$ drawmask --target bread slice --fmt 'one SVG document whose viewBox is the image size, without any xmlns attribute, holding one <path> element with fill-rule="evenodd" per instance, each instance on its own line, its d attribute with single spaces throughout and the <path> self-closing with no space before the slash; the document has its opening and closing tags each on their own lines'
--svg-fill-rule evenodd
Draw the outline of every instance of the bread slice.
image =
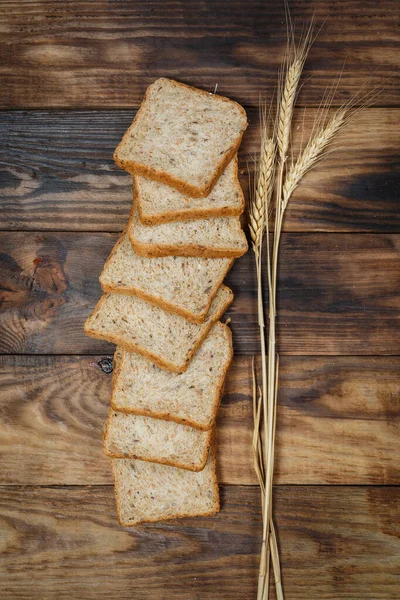
<svg viewBox="0 0 400 600">
<path fill-rule="evenodd" d="M 168 421 L 110 410 L 104 433 L 104 450 L 107 455 L 114 458 L 133 458 L 172 466 L 193 471 L 201 471 L 205 466 L 211 442 L 212 431 L 201 431 L 188 426 Z"/>
<path fill-rule="evenodd" d="M 128 224 L 127 231 L 132 245 L 136 253 L 142 256 L 152 257 L 175 256 L 220 258 L 225 257 L 238 257 L 246 253 L 248 248 L 246 237 L 243 231 L 238 217 L 224 217 L 178 222 L 165 223 L 152 226 L 143 225 L 140 221 L 136 202 L 134 202 Z"/>
<path fill-rule="evenodd" d="M 193 324 L 181 316 L 172 314 L 135 296 L 130 296 L 119 294 L 104 294 L 91 314 L 85 322 L 84 330 L 87 335 L 99 339 L 104 339 L 119 345 L 129 351 L 136 352 L 145 356 L 162 368 L 175 372 L 182 372 L 186 370 L 191 359 L 208 333 L 213 323 L 217 321 L 233 300 L 233 292 L 225 286 L 221 286 L 211 305 L 210 309 L 205 320 L 202 324 Z"/>
<path fill-rule="evenodd" d="M 238 148 L 247 125 L 246 113 L 240 105 L 226 98 L 197 89 L 169 79 L 161 78 L 148 87 L 144 99 L 136 116 L 114 153 L 114 160 L 121 167 L 129 172 L 147 177 L 168 185 L 193 197 L 204 197 L 208 195 L 222 172 L 236 152 Z"/>
<path fill-rule="evenodd" d="M 218 321 L 212 328 L 190 363 L 186 372 L 181 374 L 171 373 L 159 368 L 147 359 L 137 354 L 121 350 L 121 360 L 119 364 L 114 361 L 113 385 L 111 405 L 115 410 L 138 415 L 144 415 L 185 424 L 205 431 L 213 428 L 222 393 L 224 382 L 233 355 L 231 331 L 227 325 Z"/>
<path fill-rule="evenodd" d="M 166 185 L 141 176 L 133 176 L 134 188 L 133 195 L 138 204 L 139 216 L 141 222 L 146 225 L 153 225 L 167 222 L 209 218 L 209 217 L 236 216 L 240 215 L 244 209 L 244 195 L 238 179 L 238 163 L 236 154 L 223 172 L 208 196 L 204 198 L 194 199 Z"/>
<path fill-rule="evenodd" d="M 181 517 L 209 516 L 219 512 L 219 498 L 215 459 L 215 445 L 213 444 L 210 450 L 205 468 L 199 473 L 164 465 L 137 460 L 119 459 L 112 459 L 112 466 L 115 484 L 115 491 L 118 522 L 123 526 L 134 526 L 140 523 L 149 522 L 154 522 Z"/>
<path fill-rule="evenodd" d="M 104 267 L 100 277 L 100 282 L 104 291 L 138 296 L 170 312 L 182 315 L 193 323 L 200 323 L 204 321 L 211 304 L 226 274 L 233 264 L 233 259 L 226 258 L 214 259 L 191 257 L 171 257 L 151 258 L 141 257 L 135 253 L 129 241 L 127 234 L 123 233 L 114 248 Z"/>
</svg>

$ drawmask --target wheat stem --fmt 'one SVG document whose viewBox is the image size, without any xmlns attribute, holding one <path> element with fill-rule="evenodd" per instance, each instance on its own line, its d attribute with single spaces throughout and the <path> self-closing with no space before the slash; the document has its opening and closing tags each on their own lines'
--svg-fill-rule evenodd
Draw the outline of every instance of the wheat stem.
<svg viewBox="0 0 400 600">
<path fill-rule="evenodd" d="M 253 447 L 254 468 L 260 485 L 263 514 L 263 518 L 265 518 L 264 504 L 265 500 L 265 478 L 261 440 L 260 427 L 261 421 L 262 391 L 259 387 L 257 396 L 257 389 L 255 365 L 254 356 L 252 362 L 253 400 L 253 418 L 254 424 L 252 448 Z M 281 572 L 278 547 L 275 528 L 272 518 L 270 522 L 269 551 L 271 556 L 276 590 L 277 600 L 284 600 L 281 578 Z M 268 580 L 268 571 L 267 564 L 265 564 L 265 575 L 260 580 L 259 597 L 263 598 L 265 587 Z M 274 430 L 273 435 L 275 435 L 276 411 L 274 417 Z"/>
<path fill-rule="evenodd" d="M 268 414 L 267 397 L 267 363 L 262 282 L 262 255 L 263 235 L 266 231 L 267 241 L 269 246 L 268 220 L 273 187 L 275 155 L 275 147 L 274 140 L 266 135 L 266 128 L 264 128 L 261 147 L 260 160 L 258 164 L 256 183 L 253 193 L 253 197 L 250 207 L 250 231 L 255 257 L 257 277 L 258 297 L 258 317 L 260 337 L 262 376 L 261 397 L 259 409 L 254 413 L 257 418 L 253 439 L 253 451 L 255 455 L 256 472 L 260 481 L 265 477 L 264 472 L 260 439 L 261 402 L 263 410 L 264 429 L 267 433 L 268 425 L 267 418 Z M 262 600 L 266 582 L 269 580 L 269 567 L 270 547 L 268 537 L 263 535 L 258 588 L 259 600 Z M 272 555 L 274 563 L 276 559 L 276 539 Z M 256 402 L 256 387 L 253 387 L 253 401 Z M 266 520 L 264 527 L 269 532 L 270 526 Z M 279 567 L 274 564 L 274 574 L 279 572 Z M 268 279 L 270 282 L 270 269 L 268 263 Z M 263 511 L 264 519 L 266 516 Z"/>
</svg>

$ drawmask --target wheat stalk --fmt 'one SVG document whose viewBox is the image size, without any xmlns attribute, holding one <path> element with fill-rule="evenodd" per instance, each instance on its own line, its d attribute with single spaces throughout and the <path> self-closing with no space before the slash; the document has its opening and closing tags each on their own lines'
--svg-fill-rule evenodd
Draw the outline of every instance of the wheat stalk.
<svg viewBox="0 0 400 600">
<path fill-rule="evenodd" d="M 249 213 L 249 225 L 256 265 L 258 292 L 258 319 L 260 335 L 262 366 L 262 385 L 259 392 L 260 396 L 257 409 L 254 415 L 255 420 L 258 424 L 254 431 L 253 440 L 254 462 L 257 475 L 262 490 L 264 489 L 261 483 L 264 479 L 263 454 L 260 429 L 261 405 L 263 406 L 264 424 L 265 432 L 267 428 L 267 365 L 263 300 L 262 281 L 262 250 L 264 231 L 267 238 L 267 246 L 269 246 L 269 239 L 268 224 L 270 205 L 273 190 L 275 157 L 275 144 L 273 138 L 267 135 L 267 120 L 265 116 L 265 107 L 261 106 L 262 137 L 259 161 L 256 165 L 256 175 L 254 179 L 255 184 L 252 188 L 252 196 Z M 271 554 L 277 589 L 280 585 L 280 572 L 279 557 L 277 553 L 277 545 L 273 524 L 267 524 L 268 532 L 271 528 L 274 532 L 267 547 L 263 544 L 262 554 L 263 558 L 260 565 L 260 575 L 259 594 L 262 594 L 265 587 L 265 581 L 269 579 L 269 550 Z M 253 379 L 254 385 L 253 394 L 254 408 L 257 403 L 257 389 L 253 362 Z M 270 281 L 269 261 L 268 263 L 268 281 Z"/>
<path fill-rule="evenodd" d="M 276 304 L 276 288 L 278 253 L 282 223 L 281 203 L 285 164 L 290 142 L 293 111 L 299 83 L 305 60 L 309 50 L 312 27 L 310 26 L 302 44 L 293 51 L 294 57 L 287 70 L 283 85 L 278 92 L 278 107 L 275 133 L 278 158 L 276 184 L 275 222 L 272 252 L 270 248 L 267 222 L 267 249 L 268 271 L 269 305 L 269 322 L 268 357 L 266 365 L 265 351 L 261 343 L 262 353 L 262 369 L 267 372 L 263 377 L 263 409 L 265 436 L 264 444 L 265 466 L 265 472 L 263 510 L 263 530 L 258 589 L 258 600 L 267 600 L 269 595 L 269 549 L 271 544 L 272 500 L 272 484 L 273 480 L 275 424 L 278 374 L 276 368 L 278 358 L 276 354 L 275 326 Z M 277 593 L 283 599 L 283 593 L 280 582 L 275 576 Z M 289 62 L 289 51 L 286 63 Z"/>
</svg>

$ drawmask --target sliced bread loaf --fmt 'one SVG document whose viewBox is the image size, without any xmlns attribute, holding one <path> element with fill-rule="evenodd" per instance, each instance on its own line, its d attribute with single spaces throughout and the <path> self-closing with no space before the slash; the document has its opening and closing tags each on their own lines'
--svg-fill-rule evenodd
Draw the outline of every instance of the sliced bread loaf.
<svg viewBox="0 0 400 600">
<path fill-rule="evenodd" d="M 137 254 L 148 257 L 175 256 L 190 256 L 214 258 L 227 257 L 238 257 L 246 253 L 248 247 L 246 237 L 243 231 L 238 217 L 224 217 L 178 222 L 165 223 L 152 226 L 143 225 L 140 221 L 136 202 L 134 202 L 127 230 L 132 245 Z"/>
<path fill-rule="evenodd" d="M 243 133 L 247 126 L 247 118 L 244 109 L 238 104 L 226 98 L 197 89 L 162 77 L 148 87 L 142 104 L 132 124 L 123 137 L 114 154 L 114 159 L 119 166 L 132 173 L 141 175 L 171 186 L 193 197 L 203 197 L 208 195 L 220 175 L 239 147 Z"/>
<path fill-rule="evenodd" d="M 91 314 L 85 322 L 84 329 L 87 335 L 99 339 L 104 339 L 119 345 L 129 351 L 136 352 L 145 356 L 161 367 L 174 372 L 182 372 L 186 370 L 190 361 L 209 331 L 213 323 L 217 321 L 232 301 L 233 297 L 232 291 L 225 286 L 221 286 L 211 305 L 205 321 L 201 324 L 193 324 L 183 317 L 166 312 L 162 309 L 143 300 L 136 296 L 130 296 L 119 294 L 104 294 Z"/>
<path fill-rule="evenodd" d="M 138 204 L 140 221 L 146 225 L 152 225 L 174 221 L 181 221 L 193 219 L 202 219 L 211 217 L 232 216 L 239 216 L 244 210 L 244 196 L 238 178 L 237 155 L 228 165 L 207 197 L 198 199 L 194 199 L 164 184 L 139 176 L 134 176 L 134 197 Z"/>
<path fill-rule="evenodd" d="M 214 298 L 226 274 L 232 265 L 233 259 L 226 258 L 212 259 L 197 257 L 174 257 L 148 258 L 140 256 L 134 251 L 126 233 L 123 233 L 113 250 L 103 269 L 100 278 L 100 282 L 104 291 L 138 296 L 171 312 L 182 315 L 192 322 L 197 323 L 203 322 Z"/>
<path fill-rule="evenodd" d="M 209 516 L 219 512 L 219 497 L 215 461 L 215 445 L 213 444 L 210 450 L 205 468 L 199 473 L 164 465 L 137 460 L 121 459 L 113 459 L 112 463 L 115 486 L 115 491 L 118 521 L 123 526 L 132 526 L 145 522 L 155 522 L 180 517 Z"/>
<path fill-rule="evenodd" d="M 186 424 L 202 430 L 210 430 L 214 424 L 223 388 L 224 380 L 231 361 L 233 352 L 231 332 L 227 325 L 218 321 L 212 328 L 190 363 L 186 372 L 181 374 L 172 373 L 159 368 L 143 356 L 121 350 L 121 361 L 116 363 L 114 358 L 113 386 L 111 404 L 115 410 L 141 415 L 145 415 Z"/>
<path fill-rule="evenodd" d="M 203 469 L 206 463 L 211 441 L 212 431 L 201 431 L 188 426 L 168 421 L 110 410 L 105 429 L 104 438 L 104 450 L 107 455 L 114 458 L 133 458 L 172 466 L 193 471 L 199 471 Z"/>
</svg>

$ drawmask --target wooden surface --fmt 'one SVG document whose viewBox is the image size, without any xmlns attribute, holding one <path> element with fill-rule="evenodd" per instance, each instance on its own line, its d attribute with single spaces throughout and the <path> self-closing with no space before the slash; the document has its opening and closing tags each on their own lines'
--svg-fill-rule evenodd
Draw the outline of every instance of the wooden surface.
<svg viewBox="0 0 400 600">
<path fill-rule="evenodd" d="M 117 525 L 109 465 L 101 450 L 101 429 L 108 407 L 111 375 L 104 372 L 104 359 L 112 355 L 113 345 L 84 337 L 81 326 L 100 295 L 98 275 L 127 218 L 131 199 L 131 178 L 112 163 L 112 152 L 136 111 L 147 84 L 159 76 L 172 76 L 212 91 L 214 87 L 244 104 L 251 122 L 239 155 L 242 184 L 247 194 L 247 168 L 258 149 L 257 105 L 260 91 L 271 97 L 285 41 L 283 1 L 204 1 L 19 1 L 1 0 L 0 163 L 0 447 L 2 474 L 0 481 L 0 598 L 8 600 L 98 599 L 123 600 L 239 600 L 255 598 L 261 527 L 260 500 L 251 461 L 251 356 L 258 352 L 255 275 L 251 253 L 237 261 L 226 279 L 236 298 L 226 316 L 231 318 L 235 351 L 217 421 L 222 509 L 218 517 L 165 522 L 126 530 Z M 307 21 L 315 11 L 317 24 L 326 20 L 309 57 L 305 76 L 312 75 L 301 91 L 295 116 L 295 147 L 311 127 L 326 86 L 332 84 L 347 59 L 335 106 L 350 96 L 368 79 L 368 88 L 383 87 L 374 107 L 359 114 L 338 139 L 337 151 L 306 177 L 295 195 L 285 223 L 279 277 L 279 346 L 281 366 L 274 498 L 286 600 L 398 600 L 400 596 L 400 272 L 398 24 L 400 10 L 397 1 L 296 0 L 290 3 L 295 22 Z"/>
<path fill-rule="evenodd" d="M 355 354 L 400 355 L 400 338 L 398 334 L 400 319 L 399 259 L 400 239 L 399 234 L 331 234 L 311 233 L 283 234 L 279 278 L 279 351 L 283 354 L 316 354 L 320 355 Z M 117 234 L 92 233 L 0 232 L 0 252 L 2 259 L 0 299 L 2 308 L 0 319 L 3 331 L 0 342 L 0 353 L 49 353 L 64 354 L 113 352 L 113 345 L 84 336 L 82 326 L 101 294 L 98 278 L 105 261 L 117 239 Z M 235 350 L 239 354 L 253 354 L 259 350 L 256 298 L 256 281 L 252 254 L 248 254 L 235 262 L 225 281 L 235 292 L 235 300 L 225 315 L 231 319 Z"/>
<path fill-rule="evenodd" d="M 276 72 L 281 62 L 286 43 L 284 4 L 281 0 L 249 1 L 244 8 L 242 0 L 217 0 L 193 1 L 159 0 L 97 0 L 95 10 L 91 1 L 68 0 L 62 3 L 40 0 L 2 0 L 3 33 L 0 44 L 0 56 L 4 62 L 0 98 L 0 106 L 5 108 L 90 107 L 137 107 L 141 100 L 144 88 L 157 77 L 168 75 L 212 91 L 217 82 L 221 93 L 229 95 L 245 105 L 258 103 L 260 91 L 269 93 L 276 84 Z M 319 99 L 327 85 L 333 84 L 346 59 L 346 67 L 337 100 L 345 99 L 368 81 L 371 87 L 385 82 L 385 88 L 379 99 L 381 106 L 397 106 L 399 101 L 397 46 L 398 40 L 398 1 L 354 0 L 295 0 L 290 3 L 293 19 L 299 23 L 308 22 L 314 14 L 318 26 L 326 19 L 327 25 L 321 31 L 310 54 L 306 72 L 314 77 L 303 90 L 301 101 L 308 105 L 319 105 Z"/>
<path fill-rule="evenodd" d="M 211 598 L 221 600 L 241 600 L 255 597 L 258 566 L 260 515 L 259 489 L 255 486 L 223 486 L 221 490 L 222 512 L 218 517 L 177 520 L 155 525 L 146 525 L 130 530 L 119 527 L 115 519 L 112 487 L 78 486 L 60 488 L 15 486 L 1 488 L 0 505 L 4 520 L 3 535 L 5 550 L 3 559 L 5 578 L 0 581 L 1 596 L 15 599 L 38 598 L 45 600 L 78 598 L 119 600 L 131 598 L 149 600 Z M 301 600 L 305 598 L 383 600 L 398 598 L 400 511 L 397 489 L 380 487 L 283 486 L 276 489 L 274 498 L 282 553 L 286 594 L 292 600 Z"/>
<path fill-rule="evenodd" d="M 281 357 L 281 382 L 278 418 L 276 483 L 281 484 L 384 484 L 395 485 L 400 482 L 400 465 L 398 458 L 400 451 L 400 357 L 285 357 Z M 3 466 L 2 483 L 25 485 L 89 485 L 111 484 L 112 480 L 108 459 L 102 453 L 101 427 L 107 415 L 112 377 L 101 369 L 102 356 L 19 356 L 0 356 L 0 399 L 2 410 L 2 420 L 0 432 L 0 454 Z M 230 485 L 256 484 L 249 448 L 252 434 L 251 377 L 251 357 L 236 356 L 229 372 L 219 413 L 218 428 L 218 456 L 219 482 Z M 337 457 L 331 461 L 333 447 Z"/>
<path fill-rule="evenodd" d="M 115 165 L 112 156 L 115 147 L 136 114 L 135 110 L 18 111 L 0 111 L 0 130 L 2 141 L 0 149 L 0 170 L 4 200 L 0 230 L 44 230 L 120 232 L 128 219 L 131 201 L 131 177 Z M 341 133 L 337 140 L 335 153 L 328 155 L 320 167 L 307 174 L 294 196 L 296 200 L 285 218 L 284 230 L 294 232 L 310 231 L 349 232 L 400 232 L 398 177 L 400 151 L 398 143 L 400 112 L 397 108 L 372 108 L 361 113 Z M 251 106 L 248 111 L 250 124 L 242 143 L 239 156 L 242 185 L 247 193 L 248 182 L 247 164 L 252 165 L 252 158 L 258 151 L 259 139 L 258 110 Z M 306 110 L 296 110 L 294 140 L 296 145 L 300 141 L 303 124 L 305 137 L 314 122 L 317 110 L 311 108 Z"/>
</svg>

